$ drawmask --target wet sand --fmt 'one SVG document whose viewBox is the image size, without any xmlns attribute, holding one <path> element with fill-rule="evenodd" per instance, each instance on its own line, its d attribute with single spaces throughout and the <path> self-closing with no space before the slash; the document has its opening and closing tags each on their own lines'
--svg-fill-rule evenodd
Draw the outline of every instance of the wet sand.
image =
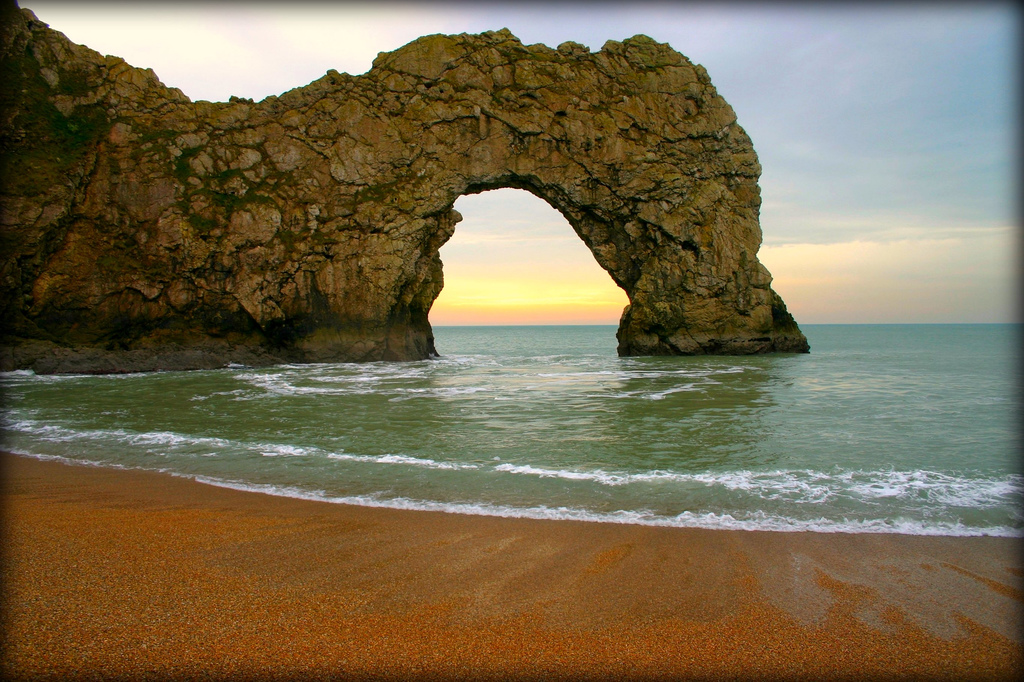
<svg viewBox="0 0 1024 682">
<path fill-rule="evenodd" d="M 0 454 L 3 478 L 3 642 L 1 676 L 16 677 L 198 678 L 496 679 L 1013 679 L 1024 671 L 1024 575 L 1020 539 L 726 531 L 481 517 L 357 507 L 273 497 L 219 488 L 163 474 L 74 466 Z"/>
</svg>

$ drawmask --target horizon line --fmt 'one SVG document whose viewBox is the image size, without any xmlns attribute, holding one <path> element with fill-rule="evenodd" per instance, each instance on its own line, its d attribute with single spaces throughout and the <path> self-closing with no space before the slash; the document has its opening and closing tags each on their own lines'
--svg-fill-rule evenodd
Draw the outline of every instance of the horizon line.
<svg viewBox="0 0 1024 682">
<path fill-rule="evenodd" d="M 809 326 L 920 326 L 931 325 L 935 326 L 948 325 L 1018 325 L 1024 323 L 1020 321 L 1006 321 L 1002 322 L 834 322 L 798 323 L 800 327 Z M 551 323 L 517 324 L 484 323 L 474 324 L 437 324 L 431 323 L 431 328 L 450 327 L 554 327 L 577 326 L 599 326 L 618 327 L 618 323 Z"/>
</svg>

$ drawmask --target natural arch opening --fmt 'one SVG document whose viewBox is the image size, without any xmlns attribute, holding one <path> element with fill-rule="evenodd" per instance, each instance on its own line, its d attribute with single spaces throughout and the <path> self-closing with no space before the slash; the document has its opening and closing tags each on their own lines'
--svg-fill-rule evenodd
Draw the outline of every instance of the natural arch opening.
<svg viewBox="0 0 1024 682">
<path fill-rule="evenodd" d="M 432 326 L 518 325 L 617 325 L 624 308 L 629 302 L 626 294 L 597 262 L 591 252 L 562 215 L 545 201 L 523 189 L 504 188 L 461 196 L 454 207 L 463 217 L 452 237 L 440 250 L 445 284 L 430 310 L 429 319 Z"/>
</svg>

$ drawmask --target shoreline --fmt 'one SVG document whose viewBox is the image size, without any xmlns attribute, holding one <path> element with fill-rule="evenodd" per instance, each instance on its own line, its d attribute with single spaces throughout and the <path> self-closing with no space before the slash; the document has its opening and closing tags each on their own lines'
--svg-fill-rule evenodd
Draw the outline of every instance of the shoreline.
<svg viewBox="0 0 1024 682">
<path fill-rule="evenodd" d="M 397 679 L 590 679 L 711 678 L 816 679 L 822 677 L 1005 679 L 1024 672 L 1024 567 L 1020 538 L 719 530 L 468 515 L 327 503 L 232 489 L 156 472 L 79 466 L 2 453 L 0 459 L 3 480 L 4 676 L 128 675 L 302 678 L 337 676 Z"/>
<path fill-rule="evenodd" d="M 697 521 L 690 523 L 673 523 L 673 517 L 645 516 L 639 512 L 598 513 L 579 508 L 523 507 L 505 506 L 488 503 L 449 503 L 401 498 L 381 501 L 371 496 L 353 496 L 329 497 L 310 492 L 268 484 L 240 483 L 200 474 L 185 474 L 167 470 L 133 467 L 62 456 L 8 451 L 0 451 L 11 455 L 66 465 L 166 475 L 205 485 L 260 495 L 307 501 L 319 504 L 334 504 L 401 511 L 427 511 L 436 513 L 511 519 L 522 519 L 640 526 L 645 527 L 747 532 L 847 534 L 875 534 L 926 537 L 997 537 L 1021 540 L 1024 548 L 1024 531 L 1005 527 L 989 527 L 979 528 L 937 524 L 932 527 L 905 521 L 899 528 L 882 521 L 847 521 L 841 524 L 822 519 L 814 522 L 802 522 L 782 517 L 773 518 L 774 525 L 766 522 L 736 520 L 728 514 L 716 517 L 721 522 Z"/>
</svg>

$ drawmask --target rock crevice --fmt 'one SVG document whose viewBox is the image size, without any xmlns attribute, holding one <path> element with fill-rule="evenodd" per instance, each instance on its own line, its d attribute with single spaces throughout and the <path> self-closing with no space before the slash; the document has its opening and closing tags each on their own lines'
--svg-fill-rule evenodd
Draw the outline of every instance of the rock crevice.
<svg viewBox="0 0 1024 682">
<path fill-rule="evenodd" d="M 596 53 L 574 43 L 525 46 L 506 30 L 474 35 L 428 35 L 376 59 L 370 72 L 357 76 L 330 71 L 318 81 L 257 103 L 236 97 L 225 103 L 193 102 L 152 73 L 72 43 L 25 10 L 7 9 L 3 22 L 0 61 L 5 88 L 0 108 L 2 368 L 32 367 L 39 371 L 126 371 L 218 366 L 230 362 L 414 360 L 435 354 L 428 313 L 444 282 L 438 250 L 450 238 L 460 217 L 452 207 L 458 196 L 506 186 L 527 189 L 559 210 L 630 300 L 617 330 L 620 355 L 807 351 L 807 344 L 756 256 L 760 244 L 758 162 L 751 142 L 701 66 L 643 35 L 607 44 Z"/>
</svg>

